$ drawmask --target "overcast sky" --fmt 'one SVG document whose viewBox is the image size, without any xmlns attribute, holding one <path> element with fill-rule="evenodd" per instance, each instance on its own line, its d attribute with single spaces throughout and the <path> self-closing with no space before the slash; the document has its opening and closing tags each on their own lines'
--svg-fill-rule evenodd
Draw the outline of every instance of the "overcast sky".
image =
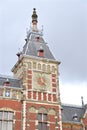
<svg viewBox="0 0 87 130">
<path fill-rule="evenodd" d="M 20 47 L 21 50 L 25 42 L 24 40 L 26 37 L 26 30 L 30 28 L 31 18 L 33 8 L 37 8 L 38 20 L 38 27 L 40 30 L 43 24 L 43 29 L 44 39 L 48 44 L 49 47 L 56 59 L 57 60 L 61 61 L 60 68 L 59 66 L 60 76 L 60 88 L 61 100 L 63 103 L 74 104 L 81 104 L 81 96 L 85 97 L 84 98 L 84 102 L 87 103 L 87 0 L 5 0 L 0 0 L 0 62 L 0 74 L 8 75 L 12 75 L 11 70 L 11 69 L 16 62 L 17 60 L 16 52 L 17 53 Z"/>
</svg>

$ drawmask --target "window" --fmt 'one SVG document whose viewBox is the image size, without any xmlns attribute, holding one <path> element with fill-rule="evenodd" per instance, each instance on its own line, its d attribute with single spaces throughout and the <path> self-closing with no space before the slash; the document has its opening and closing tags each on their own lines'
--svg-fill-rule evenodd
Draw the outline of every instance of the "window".
<svg viewBox="0 0 87 130">
<path fill-rule="evenodd" d="M 48 65 L 47 67 L 47 71 L 49 74 L 50 70 L 50 65 Z"/>
<path fill-rule="evenodd" d="M 5 111 L 0 111 L 0 130 L 12 130 L 13 126 L 13 117 L 14 113 L 13 112 Z"/>
<path fill-rule="evenodd" d="M 47 130 L 47 114 L 45 114 L 39 113 L 38 116 L 38 130 Z"/>
<path fill-rule="evenodd" d="M 39 63 L 38 65 L 38 69 L 41 70 L 41 64 Z"/>
<path fill-rule="evenodd" d="M 56 67 L 52 66 L 52 72 L 55 73 L 55 68 Z"/>
<path fill-rule="evenodd" d="M 10 90 L 8 89 L 6 89 L 5 93 L 5 97 L 10 97 Z"/>
<path fill-rule="evenodd" d="M 46 71 L 46 66 L 47 65 L 43 64 L 42 69 L 44 71 Z"/>
</svg>

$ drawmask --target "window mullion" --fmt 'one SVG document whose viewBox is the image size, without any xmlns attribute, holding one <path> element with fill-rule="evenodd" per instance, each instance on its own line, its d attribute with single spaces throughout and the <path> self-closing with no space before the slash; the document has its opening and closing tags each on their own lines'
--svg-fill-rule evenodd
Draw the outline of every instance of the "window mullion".
<svg viewBox="0 0 87 130">
<path fill-rule="evenodd" d="M 10 130 L 8 129 L 12 130 L 13 126 L 12 128 L 13 120 L 13 112 L 5 111 L 0 111 L 0 130 Z"/>
</svg>

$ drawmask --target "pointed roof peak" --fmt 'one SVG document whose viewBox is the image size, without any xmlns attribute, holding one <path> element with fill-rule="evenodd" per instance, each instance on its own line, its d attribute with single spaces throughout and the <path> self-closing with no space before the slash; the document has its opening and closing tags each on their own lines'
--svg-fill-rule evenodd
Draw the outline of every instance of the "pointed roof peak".
<svg viewBox="0 0 87 130">
<path fill-rule="evenodd" d="M 43 26 L 42 25 L 42 30 L 39 30 L 38 31 L 37 24 L 37 20 L 38 16 L 36 12 L 36 11 L 35 7 L 33 10 L 32 19 L 32 26 L 28 32 L 27 30 L 27 36 L 25 40 L 26 42 L 24 46 L 22 51 L 21 56 L 25 55 L 29 56 L 38 57 L 38 52 L 42 52 L 40 53 L 41 57 L 43 53 L 44 55 L 43 59 L 44 58 L 52 60 L 56 60 L 55 59 L 46 43 L 43 38 L 42 36 L 43 36 L 42 32 L 43 30 Z M 17 54 L 20 59 L 20 53 Z"/>
</svg>

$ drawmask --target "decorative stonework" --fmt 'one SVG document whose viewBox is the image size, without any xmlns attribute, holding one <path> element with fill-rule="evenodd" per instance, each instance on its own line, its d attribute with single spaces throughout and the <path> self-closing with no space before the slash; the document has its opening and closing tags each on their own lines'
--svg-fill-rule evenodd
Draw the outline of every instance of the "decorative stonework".
<svg viewBox="0 0 87 130">
<path fill-rule="evenodd" d="M 21 100 L 22 94 L 21 93 L 21 89 L 16 89 L 9 87 L 8 88 L 6 87 L 2 88 L 0 88 L 0 97 L 3 98 L 15 99 L 16 101 L 17 99 Z"/>
<path fill-rule="evenodd" d="M 30 107 L 28 111 L 32 113 L 36 113 L 36 108 L 34 107 Z"/>
<path fill-rule="evenodd" d="M 4 111 L 9 111 L 14 112 L 14 110 L 10 108 L 6 107 L 2 107 L 4 108 L 0 108 L 0 112 L 1 110 Z"/>
<path fill-rule="evenodd" d="M 49 115 L 56 115 L 56 111 L 53 109 L 49 109 L 48 114 Z"/>
<path fill-rule="evenodd" d="M 47 113 L 47 112 L 46 108 L 42 107 L 41 106 L 38 110 L 38 113 Z"/>
</svg>

